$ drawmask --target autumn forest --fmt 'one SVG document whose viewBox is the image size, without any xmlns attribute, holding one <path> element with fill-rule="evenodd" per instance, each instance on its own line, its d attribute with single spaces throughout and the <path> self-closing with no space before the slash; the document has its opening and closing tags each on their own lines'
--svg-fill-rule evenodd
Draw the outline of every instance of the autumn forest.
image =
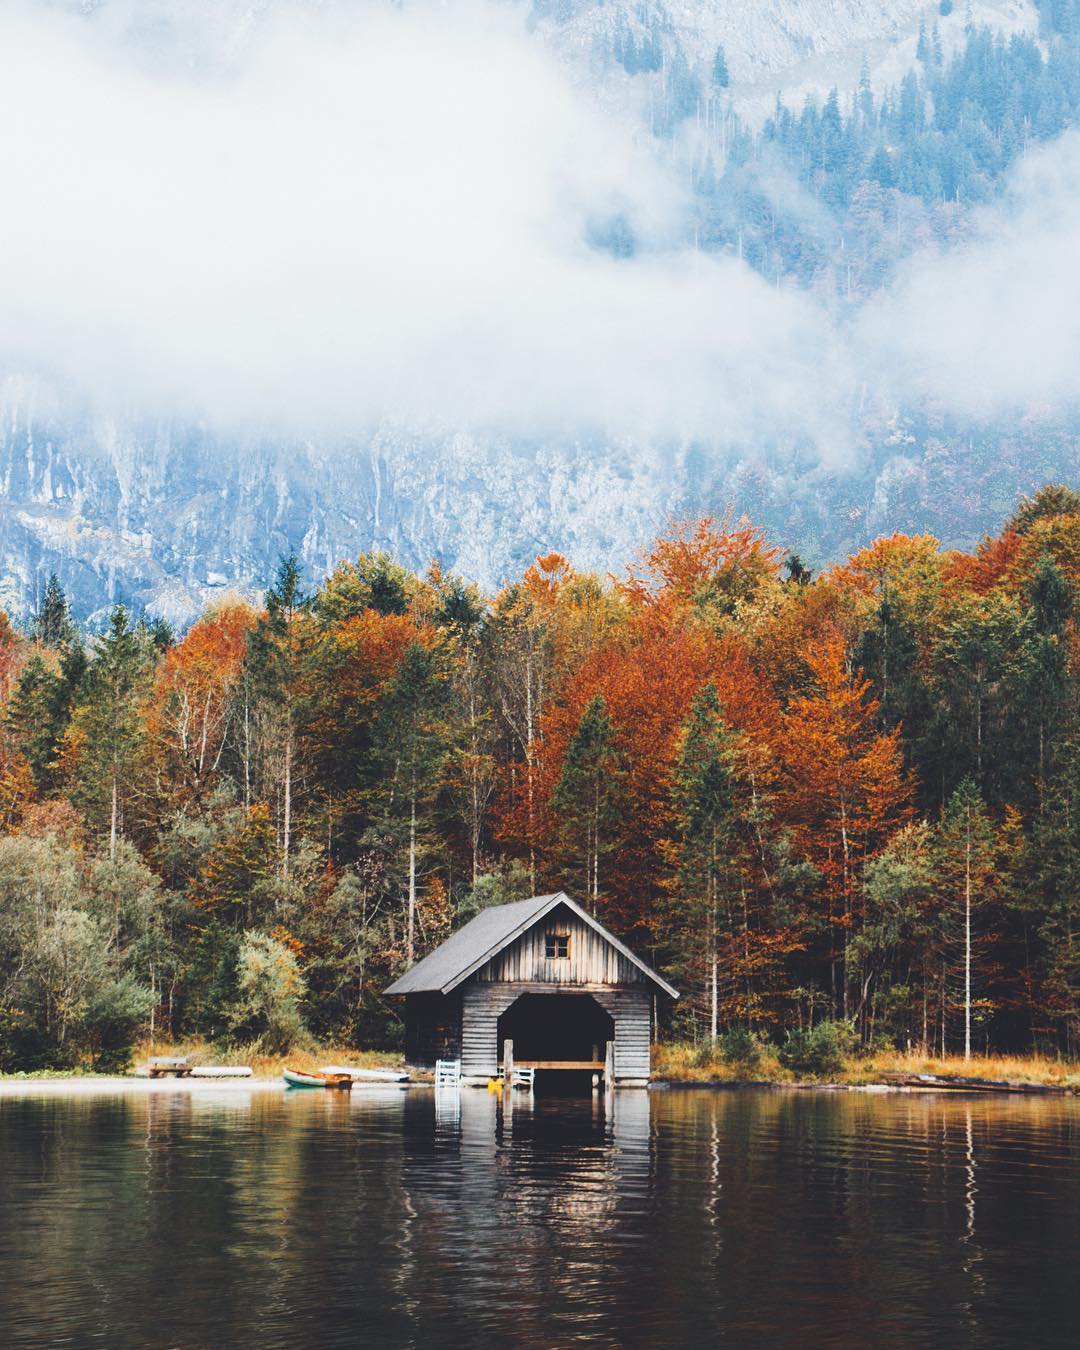
<svg viewBox="0 0 1080 1350">
<path fill-rule="evenodd" d="M 295 559 L 285 558 L 260 610 L 238 599 L 221 601 L 181 636 L 116 606 L 103 633 L 81 633 L 54 578 L 27 630 L 0 626 L 0 1069 L 122 1064 L 146 1032 L 283 1048 L 307 1037 L 371 1047 L 400 1042 L 398 1012 L 380 992 L 395 975 L 486 905 L 565 888 L 683 990 L 679 1005 L 659 1010 L 662 1034 L 705 1043 L 737 1027 L 774 1041 L 827 1019 L 846 1022 L 860 1045 L 1077 1053 L 1080 1036 L 1080 637 L 1080 494 L 1051 486 L 1021 503 L 998 535 L 969 553 L 945 550 L 930 536 L 883 538 L 818 576 L 743 520 L 675 524 L 618 578 L 582 573 L 558 553 L 543 557 L 492 598 L 434 566 L 420 579 L 380 553 L 342 564 L 309 594 Z"/>
</svg>

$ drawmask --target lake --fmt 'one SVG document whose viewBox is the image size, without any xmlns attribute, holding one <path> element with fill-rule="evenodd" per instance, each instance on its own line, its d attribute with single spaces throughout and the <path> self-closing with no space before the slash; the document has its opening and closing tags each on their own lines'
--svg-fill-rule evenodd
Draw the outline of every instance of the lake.
<svg viewBox="0 0 1080 1350">
<path fill-rule="evenodd" d="M 516 1096 L 508 1113 L 490 1093 L 466 1089 L 438 1101 L 430 1089 L 358 1089 L 349 1095 L 205 1087 L 122 1095 L 0 1096 L 0 1342 L 7 1345 L 204 1346 L 716 1345 L 737 1346 L 1076 1346 L 1080 1341 L 1080 1100 L 782 1091 L 623 1091 L 610 1103 Z"/>
</svg>

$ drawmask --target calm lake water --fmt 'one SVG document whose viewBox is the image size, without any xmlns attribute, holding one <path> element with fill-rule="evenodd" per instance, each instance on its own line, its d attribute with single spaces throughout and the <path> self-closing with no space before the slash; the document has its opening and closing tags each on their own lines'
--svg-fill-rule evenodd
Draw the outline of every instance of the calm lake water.
<svg viewBox="0 0 1080 1350">
<path fill-rule="evenodd" d="M 492 1095 L 469 1089 L 438 1104 L 430 1090 L 280 1093 L 212 1089 L 139 1095 L 0 1097 L 0 1344 L 128 1346 L 427 1345 L 1027 1346 L 1080 1345 L 1080 1101 L 752 1091 L 619 1093 L 607 1115 L 588 1101 L 517 1100 L 505 1116 Z"/>
</svg>

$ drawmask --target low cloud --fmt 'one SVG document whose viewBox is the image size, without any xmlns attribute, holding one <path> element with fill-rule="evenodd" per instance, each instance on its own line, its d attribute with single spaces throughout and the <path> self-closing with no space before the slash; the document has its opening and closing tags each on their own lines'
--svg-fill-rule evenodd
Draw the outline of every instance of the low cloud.
<svg viewBox="0 0 1080 1350">
<path fill-rule="evenodd" d="M 835 444 L 847 425 L 837 411 L 850 378 L 824 312 L 806 296 L 773 288 L 737 260 L 701 257 L 685 243 L 683 190 L 642 133 L 603 112 L 525 29 L 525 11 L 517 7 L 420 1 L 403 6 L 279 6 L 246 24 L 239 10 L 106 4 L 88 16 L 57 6 L 25 7 L 9 23 L 0 83 L 0 173 L 9 203 L 0 222 L 0 353 L 7 365 L 66 382 L 101 403 L 313 434 L 348 432 L 389 417 L 421 427 L 483 432 L 693 438 L 733 444 L 796 433 Z M 629 226 L 639 246 L 633 258 L 614 257 L 594 243 L 615 220 Z"/>
<path fill-rule="evenodd" d="M 891 290 L 869 304 L 857 323 L 858 343 L 873 377 L 900 399 L 932 398 L 956 415 L 979 420 L 1020 410 L 1057 414 L 1080 405 L 1080 134 L 1071 131 L 1050 145 L 1029 152 L 1018 162 L 1002 200 L 976 214 L 971 237 L 962 247 L 914 255 Z"/>
<path fill-rule="evenodd" d="M 1003 202 L 979 216 L 969 245 L 913 257 L 894 286 L 842 322 L 810 293 L 771 285 L 735 258 L 701 256 L 690 246 L 686 189 L 643 128 L 608 111 L 527 31 L 525 8 L 476 0 L 405 0 L 405 4 L 178 0 L 8 5 L 0 70 L 0 177 L 7 201 L 0 222 L 0 368 L 41 378 L 97 411 L 202 420 L 225 432 L 341 439 L 391 421 L 421 433 L 689 442 L 751 450 L 779 441 L 808 441 L 836 460 L 854 443 L 852 407 L 870 392 L 900 402 L 927 396 L 966 417 L 1071 403 L 1079 361 L 1080 136 L 1025 158 Z M 617 257 L 596 244 L 616 223 L 638 243 L 633 257 Z"/>
</svg>

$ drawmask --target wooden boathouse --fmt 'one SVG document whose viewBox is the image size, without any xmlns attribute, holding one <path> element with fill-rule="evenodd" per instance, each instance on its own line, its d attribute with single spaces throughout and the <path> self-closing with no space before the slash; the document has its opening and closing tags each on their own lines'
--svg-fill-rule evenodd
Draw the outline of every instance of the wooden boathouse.
<svg viewBox="0 0 1080 1350">
<path fill-rule="evenodd" d="M 460 1061 L 462 1081 L 480 1086 L 501 1072 L 506 1049 L 516 1067 L 548 1073 L 601 1073 L 612 1086 L 647 1086 L 649 1078 L 653 998 L 658 994 L 678 998 L 675 990 L 564 892 L 485 909 L 396 981 L 385 992 L 405 998 L 406 1060 L 414 1068 L 434 1068 L 437 1061 Z"/>
</svg>

